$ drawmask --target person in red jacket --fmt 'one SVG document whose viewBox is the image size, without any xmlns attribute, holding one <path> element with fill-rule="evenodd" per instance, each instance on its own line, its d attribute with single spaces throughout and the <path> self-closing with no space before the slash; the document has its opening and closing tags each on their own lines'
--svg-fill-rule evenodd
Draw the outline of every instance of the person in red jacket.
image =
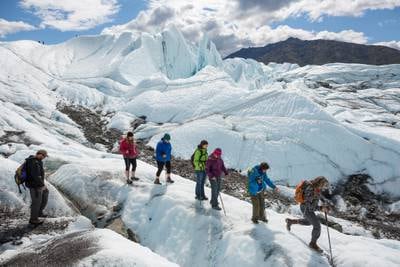
<svg viewBox="0 0 400 267">
<path fill-rule="evenodd" d="M 125 169 L 125 173 L 127 181 L 128 184 L 132 184 L 132 181 L 136 181 L 140 179 L 135 177 L 135 173 L 137 165 L 137 158 L 139 154 L 139 151 L 134 140 L 134 137 L 132 132 L 128 132 L 126 138 L 123 138 L 120 142 L 120 149 L 119 147 L 120 152 L 123 156 L 126 168 Z M 130 165 L 132 165 L 132 170 L 131 179 L 129 174 L 130 170 Z"/>
<path fill-rule="evenodd" d="M 219 208 L 218 198 L 221 187 L 222 174 L 228 175 L 227 169 L 225 167 L 224 162 L 221 157 L 222 153 L 222 149 L 218 148 L 214 150 L 214 151 L 209 157 L 206 163 L 206 172 L 211 184 L 212 195 L 210 203 L 211 203 L 213 209 L 217 210 L 221 210 L 220 206 Z"/>
</svg>

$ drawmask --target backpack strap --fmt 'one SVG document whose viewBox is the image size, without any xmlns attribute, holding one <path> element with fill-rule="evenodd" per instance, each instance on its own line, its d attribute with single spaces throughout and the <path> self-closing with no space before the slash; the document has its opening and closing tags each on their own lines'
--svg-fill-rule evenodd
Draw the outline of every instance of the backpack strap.
<svg viewBox="0 0 400 267">
<path fill-rule="evenodd" d="M 199 161 L 204 162 L 208 161 L 207 160 L 207 159 L 204 161 L 201 160 L 201 158 L 205 155 L 207 154 L 205 153 L 203 153 L 202 149 L 198 149 L 200 150 L 200 156 Z"/>
</svg>

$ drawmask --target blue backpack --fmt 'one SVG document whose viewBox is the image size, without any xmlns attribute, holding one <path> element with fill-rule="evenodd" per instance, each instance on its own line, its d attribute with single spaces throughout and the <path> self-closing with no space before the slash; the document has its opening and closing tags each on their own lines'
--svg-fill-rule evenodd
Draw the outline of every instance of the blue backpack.
<svg viewBox="0 0 400 267">
<path fill-rule="evenodd" d="M 26 189 L 24 183 L 26 182 L 27 178 L 26 165 L 26 161 L 18 167 L 16 171 L 14 177 L 16 185 L 17 184 L 19 191 L 19 193 L 22 193 L 20 186 L 22 185 L 26 191 Z"/>
</svg>

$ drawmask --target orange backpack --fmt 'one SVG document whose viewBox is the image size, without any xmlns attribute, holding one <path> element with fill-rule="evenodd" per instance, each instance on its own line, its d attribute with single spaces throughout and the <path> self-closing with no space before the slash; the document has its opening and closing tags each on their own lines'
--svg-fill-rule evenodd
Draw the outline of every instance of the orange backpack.
<svg viewBox="0 0 400 267">
<path fill-rule="evenodd" d="M 304 197 L 303 186 L 305 181 L 301 181 L 296 187 L 295 190 L 295 194 L 294 198 L 296 202 L 300 204 L 304 203 Z"/>
</svg>

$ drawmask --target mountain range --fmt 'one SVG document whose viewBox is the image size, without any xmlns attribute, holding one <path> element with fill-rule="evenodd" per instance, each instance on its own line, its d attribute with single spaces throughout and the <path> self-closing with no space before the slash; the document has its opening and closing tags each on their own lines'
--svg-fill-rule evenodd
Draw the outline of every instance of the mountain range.
<svg viewBox="0 0 400 267">
<path fill-rule="evenodd" d="M 329 63 L 354 63 L 374 65 L 400 64 L 400 51 L 395 49 L 384 46 L 368 45 L 328 40 L 302 40 L 295 38 L 290 38 L 284 41 L 271 44 L 262 47 L 255 47 L 243 48 L 227 56 L 226 58 L 233 58 L 237 57 L 254 59 L 260 62 L 267 64 L 271 62 L 282 63 L 295 63 L 301 66 L 310 65 L 321 65 Z"/>
</svg>

